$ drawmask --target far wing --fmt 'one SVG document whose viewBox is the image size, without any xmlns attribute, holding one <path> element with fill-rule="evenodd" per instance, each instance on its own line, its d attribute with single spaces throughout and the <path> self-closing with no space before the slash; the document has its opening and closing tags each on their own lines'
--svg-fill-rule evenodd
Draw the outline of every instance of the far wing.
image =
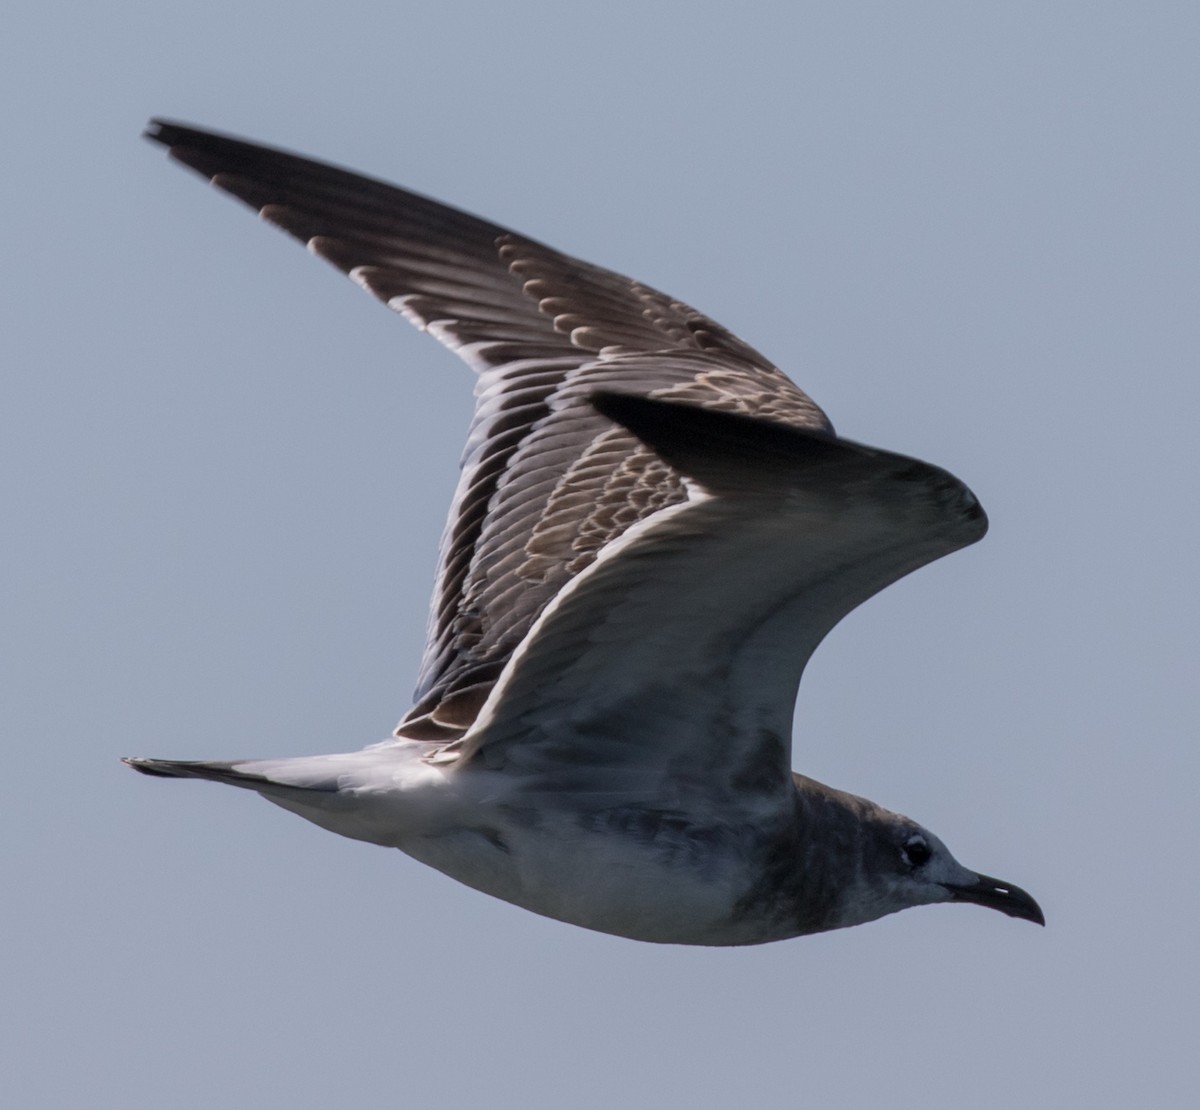
<svg viewBox="0 0 1200 1110">
<path fill-rule="evenodd" d="M 671 396 L 828 430 L 822 411 L 762 356 L 705 315 L 638 282 L 579 260 L 439 202 L 320 162 L 183 125 L 155 120 L 146 135 L 168 147 L 171 155 L 249 205 L 463 358 L 479 376 L 476 409 L 443 542 L 417 705 L 400 726 L 407 735 L 449 739 L 467 728 L 511 653 L 549 600 L 616 534 L 684 495 L 678 476 L 627 433 L 599 418 L 587 404 L 563 402 L 564 389 L 612 388 Z"/>
<path fill-rule="evenodd" d="M 970 491 L 952 475 L 924 462 L 753 418 L 631 396 L 604 394 L 594 398 L 597 409 L 633 433 L 698 487 L 691 501 L 670 507 L 626 532 L 553 601 L 521 645 L 463 744 L 463 759 L 482 765 L 528 770 L 564 789 L 606 782 L 625 796 L 642 788 L 661 798 L 666 790 L 782 790 L 790 780 L 789 733 L 796 691 L 804 666 L 821 639 L 845 614 L 896 579 L 984 535 L 987 517 Z"/>
</svg>

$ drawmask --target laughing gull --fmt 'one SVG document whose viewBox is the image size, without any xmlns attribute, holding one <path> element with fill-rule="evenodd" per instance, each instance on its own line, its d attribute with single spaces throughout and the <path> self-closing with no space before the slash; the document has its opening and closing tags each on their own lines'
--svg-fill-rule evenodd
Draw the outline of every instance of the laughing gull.
<svg viewBox="0 0 1200 1110">
<path fill-rule="evenodd" d="M 125 762 L 147 775 L 208 779 L 250 789 L 332 832 L 400 850 L 480 891 L 553 918 L 636 940 L 702 945 L 754 944 L 863 923 L 910 906 L 970 901 L 1040 924 L 1043 912 L 1024 890 L 962 867 L 937 837 L 910 819 L 791 771 L 789 730 L 801 672 L 818 643 L 845 614 L 896 579 L 983 536 L 987 517 L 965 484 L 933 465 L 838 438 L 820 407 L 761 355 L 703 314 L 651 288 L 429 199 L 307 158 L 176 124 L 154 120 L 146 135 L 221 189 L 239 198 L 459 355 L 478 374 L 477 403 L 446 531 L 414 706 L 387 740 L 354 753 L 205 763 L 130 757 Z"/>
</svg>

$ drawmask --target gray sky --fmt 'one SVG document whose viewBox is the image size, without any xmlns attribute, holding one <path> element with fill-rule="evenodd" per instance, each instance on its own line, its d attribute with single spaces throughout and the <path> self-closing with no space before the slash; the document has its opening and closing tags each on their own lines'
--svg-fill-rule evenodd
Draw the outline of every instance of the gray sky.
<svg viewBox="0 0 1200 1110">
<path fill-rule="evenodd" d="M 18 4 L 0 46 L 3 135 L 3 406 L 5 763 L 1 1071 L 11 1106 L 162 1107 L 372 1105 L 568 1108 L 663 1106 L 1111 1107 L 1192 1105 L 1197 1076 L 1197 557 L 1198 32 L 1195 4 L 961 4 L 350 3 Z M 989 538 L 889 589 L 839 626 L 811 663 L 799 703 L 795 766 L 928 823 L 964 862 L 1027 887 L 1048 913 L 1045 931 L 967 906 L 918 909 L 861 928 L 749 950 L 665 949 L 588 933 L 494 902 L 394 853 L 330 836 L 239 791 L 135 777 L 118 756 L 216 757 L 332 752 L 382 739 L 407 705 L 420 651 L 436 547 L 470 408 L 471 375 L 437 345 L 136 137 L 152 113 L 244 134 L 403 183 L 650 283 L 708 311 L 786 369 L 849 437 L 930 459 L 967 480 L 993 520 Z"/>
</svg>

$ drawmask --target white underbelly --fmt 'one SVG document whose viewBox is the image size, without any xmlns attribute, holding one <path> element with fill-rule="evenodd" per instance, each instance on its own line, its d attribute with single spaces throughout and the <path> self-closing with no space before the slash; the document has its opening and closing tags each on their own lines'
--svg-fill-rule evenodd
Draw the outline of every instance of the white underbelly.
<svg viewBox="0 0 1200 1110">
<path fill-rule="evenodd" d="M 737 908 L 754 883 L 754 830 L 771 821 L 771 810 L 741 814 L 742 824 L 706 829 L 702 819 L 688 820 L 677 796 L 665 814 L 646 797 L 622 799 L 610 791 L 602 808 L 573 807 L 569 793 L 554 798 L 531 789 L 529 780 L 514 782 L 486 774 L 457 775 L 421 762 L 419 744 L 340 757 L 336 791 L 258 788 L 267 798 L 333 832 L 395 848 L 471 887 L 537 913 L 594 930 L 646 941 L 704 945 L 755 944 L 780 937 L 764 934 L 765 922 L 741 917 Z"/>
<path fill-rule="evenodd" d="M 410 856 L 474 888 L 537 913 L 594 930 L 645 941 L 687 944 L 744 944 L 764 941 L 738 922 L 735 911 L 745 885 L 746 874 L 736 871 L 732 854 L 724 858 L 718 853 L 696 861 L 658 841 L 644 842 L 584 830 L 572 813 L 543 818 L 539 828 L 503 828 L 491 833 L 460 830 L 439 835 L 413 838 L 398 846 Z"/>
</svg>

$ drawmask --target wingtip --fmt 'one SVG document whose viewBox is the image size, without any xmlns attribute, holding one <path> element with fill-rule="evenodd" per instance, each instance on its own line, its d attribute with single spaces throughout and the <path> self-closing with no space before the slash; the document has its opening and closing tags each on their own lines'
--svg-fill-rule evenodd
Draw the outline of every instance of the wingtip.
<svg viewBox="0 0 1200 1110">
<path fill-rule="evenodd" d="M 743 412 L 729 411 L 701 404 L 613 391 L 594 391 L 589 396 L 590 403 L 602 415 L 627 429 L 674 468 L 712 488 L 745 489 L 747 477 L 756 479 L 750 484 L 758 486 L 757 476 L 774 471 L 782 473 L 822 462 L 868 464 L 880 453 L 839 439 L 824 430 L 798 427 Z"/>
</svg>

